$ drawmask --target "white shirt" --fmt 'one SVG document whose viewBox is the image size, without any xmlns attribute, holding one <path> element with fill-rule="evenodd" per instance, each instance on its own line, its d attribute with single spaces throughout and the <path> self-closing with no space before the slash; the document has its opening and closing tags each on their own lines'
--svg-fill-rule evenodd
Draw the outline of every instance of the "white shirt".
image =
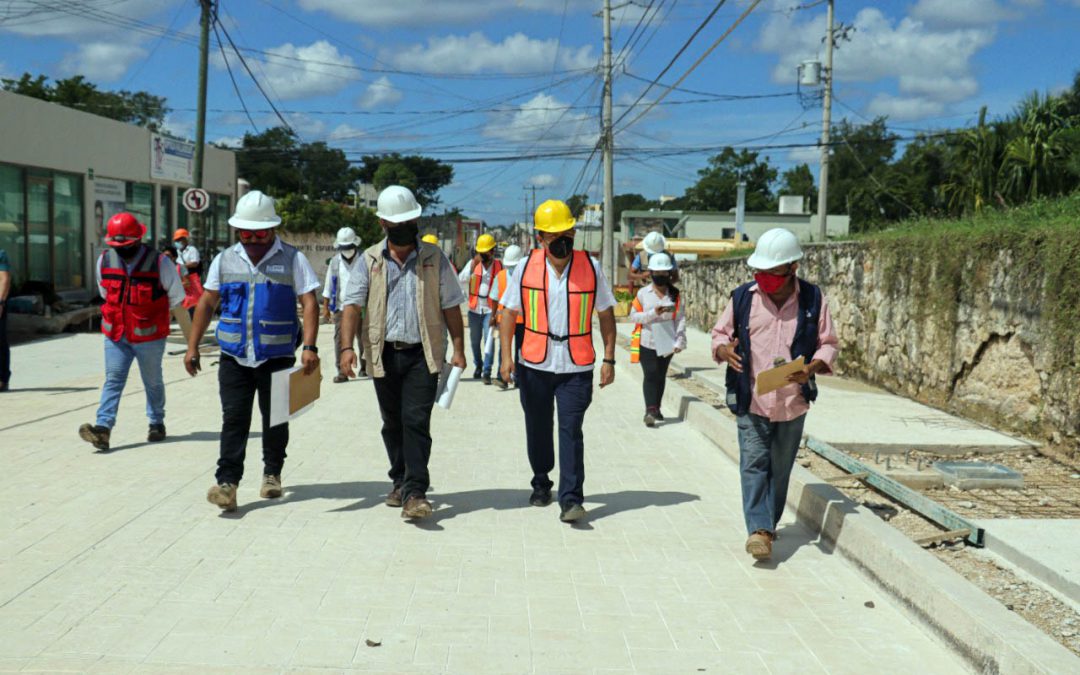
<svg viewBox="0 0 1080 675">
<path fill-rule="evenodd" d="M 685 298 L 680 298 L 678 310 L 674 315 L 672 313 L 656 314 L 656 308 L 662 304 L 675 304 L 666 294 L 662 296 L 658 295 L 654 286 L 650 283 L 638 291 L 637 300 L 642 304 L 642 312 L 630 311 L 629 320 L 636 324 L 641 324 L 640 346 L 649 349 L 655 349 L 653 330 L 655 324 L 666 322 L 674 322 L 675 347 L 681 350 L 686 349 L 686 335 Z M 658 354 L 662 357 L 669 354 Z"/>
<path fill-rule="evenodd" d="M 490 293 L 490 297 L 497 303 L 505 306 L 503 299 L 508 289 L 506 288 L 500 288 L 499 281 L 499 277 L 496 275 L 492 282 Z M 507 286 L 509 286 L 509 281 L 516 269 L 516 267 L 504 267 L 506 271 Z"/>
<path fill-rule="evenodd" d="M 200 254 L 198 250 L 195 246 L 189 244 L 184 248 L 178 252 L 178 262 L 186 266 L 192 264 L 196 264 L 200 262 Z"/>
<path fill-rule="evenodd" d="M 162 287 L 168 295 L 170 309 L 182 305 L 185 297 L 185 292 L 178 272 L 175 263 L 163 254 L 158 254 L 159 277 Z M 102 284 L 102 277 L 101 268 L 104 256 L 100 256 L 96 268 L 96 278 L 99 294 L 103 299 L 107 297 L 107 293 Z M 124 262 L 125 268 L 130 272 L 131 264 Z M 151 248 L 150 255 L 156 254 Z"/>
<path fill-rule="evenodd" d="M 344 298 L 346 289 L 348 286 L 351 274 L 358 266 L 362 257 L 361 253 L 357 250 L 351 262 L 347 261 L 339 252 L 335 256 L 340 259 L 340 263 L 338 267 L 338 281 L 335 302 L 336 311 L 341 312 L 344 308 Z M 332 264 L 327 266 L 327 269 L 322 293 L 322 297 L 326 299 L 331 299 L 332 273 Z"/>
<path fill-rule="evenodd" d="M 317 290 L 320 285 L 319 281 L 308 260 L 302 252 L 298 251 L 293 268 L 293 286 L 297 296 Z M 252 263 L 241 243 L 236 243 L 232 248 L 249 267 L 250 271 L 254 272 L 267 261 L 271 259 L 276 252 L 282 249 L 281 239 L 275 237 L 274 243 L 261 259 L 258 266 Z M 221 281 L 220 264 L 221 254 L 217 254 L 213 260 L 203 283 L 204 289 L 216 292 L 220 291 Z M 255 360 L 253 341 L 249 339 L 245 358 L 236 360 L 242 366 L 255 368 L 267 360 Z"/>
<path fill-rule="evenodd" d="M 551 264 L 545 257 L 548 278 L 546 299 L 549 331 L 555 335 L 565 335 L 569 334 L 567 288 L 568 276 L 566 269 L 560 278 Z M 586 372 L 593 370 L 593 365 L 581 366 L 574 364 L 570 355 L 568 340 L 557 341 L 549 339 L 546 360 L 539 364 L 532 364 L 522 361 L 521 365 L 543 371 L 559 374 Z M 502 297 L 502 303 L 507 309 L 520 312 L 522 308 L 521 299 L 521 280 L 527 265 L 527 257 L 514 270 L 512 275 L 508 275 L 508 286 Z M 616 302 L 609 284 L 597 261 L 590 258 L 596 273 L 597 280 L 595 306 L 597 312 L 606 310 L 615 306 Z M 597 351 L 597 362 L 603 358 L 602 350 Z"/>
<path fill-rule="evenodd" d="M 469 311 L 483 315 L 490 314 L 492 310 L 488 302 L 491 291 L 493 276 L 491 272 L 494 265 L 494 261 L 483 269 L 479 290 L 479 301 L 475 310 L 471 309 Z M 475 261 L 471 260 L 462 270 L 459 274 L 458 279 L 463 286 L 465 293 L 467 299 L 469 296 L 469 287 L 475 265 Z"/>
</svg>

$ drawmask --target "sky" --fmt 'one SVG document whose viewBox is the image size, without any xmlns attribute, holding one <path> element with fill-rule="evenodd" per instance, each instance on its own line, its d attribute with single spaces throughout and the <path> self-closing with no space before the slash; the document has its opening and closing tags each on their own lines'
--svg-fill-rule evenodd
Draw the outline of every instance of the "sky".
<svg viewBox="0 0 1080 675">
<path fill-rule="evenodd" d="M 323 141 L 344 150 L 350 159 L 389 152 L 427 155 L 455 164 L 455 181 L 441 192 L 441 209 L 456 207 L 493 225 L 520 221 L 535 201 L 587 192 L 593 202 L 602 199 L 600 160 L 592 151 L 600 134 L 602 0 L 220 0 L 220 31 L 211 37 L 206 140 L 234 144 L 246 133 L 288 122 L 304 142 Z M 817 174 L 821 105 L 796 86 L 799 62 L 824 58 L 826 3 L 816 0 L 762 0 L 742 19 L 754 1 L 676 0 L 613 0 L 614 106 L 616 193 L 638 192 L 649 198 L 682 194 L 711 155 L 724 145 L 757 149 L 781 169 L 806 161 Z M 992 117 L 1008 114 L 1025 94 L 1066 89 L 1080 66 L 1080 0 L 836 0 L 836 23 L 853 28 L 834 52 L 834 119 L 863 124 L 882 114 L 899 135 L 974 124 L 984 104 Z M 167 128 L 175 135 L 194 138 L 198 50 L 198 3 L 193 0 L 0 0 L 0 77 L 16 77 L 25 72 L 59 78 L 79 74 L 107 89 L 142 90 L 168 98 Z"/>
</svg>

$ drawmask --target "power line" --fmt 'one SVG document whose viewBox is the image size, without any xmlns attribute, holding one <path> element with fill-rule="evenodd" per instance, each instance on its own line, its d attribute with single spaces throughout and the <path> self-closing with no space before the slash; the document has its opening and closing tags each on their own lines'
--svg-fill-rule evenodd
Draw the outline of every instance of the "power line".
<svg viewBox="0 0 1080 675">
<path fill-rule="evenodd" d="M 227 56 L 218 31 L 217 21 L 212 22 L 215 35 L 218 39 L 218 44 L 226 69 L 235 92 L 243 110 L 254 130 L 259 133 L 259 128 L 255 123 L 244 101 L 228 60 Z"/>
<path fill-rule="evenodd" d="M 255 85 L 284 127 L 294 134 L 296 134 L 296 132 L 276 107 L 248 65 L 242 54 L 237 50 L 236 46 L 226 28 L 220 21 L 215 11 L 214 21 L 224 35 Z"/>
<path fill-rule="evenodd" d="M 701 96 L 711 97 L 713 100 L 722 101 L 753 100 L 759 99 L 784 98 L 798 96 L 795 92 L 785 93 L 759 94 L 723 94 L 703 91 L 673 86 L 662 83 L 657 83 L 661 86 L 668 87 L 675 91 Z M 651 82 L 653 81 L 624 70 L 622 74 L 627 77 L 644 82 Z"/>
</svg>

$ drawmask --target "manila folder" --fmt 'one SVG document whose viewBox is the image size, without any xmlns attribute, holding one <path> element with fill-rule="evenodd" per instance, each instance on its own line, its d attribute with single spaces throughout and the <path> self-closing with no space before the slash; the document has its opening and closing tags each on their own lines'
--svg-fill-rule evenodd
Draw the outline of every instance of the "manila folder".
<svg viewBox="0 0 1080 675">
<path fill-rule="evenodd" d="M 763 372 L 758 375 L 756 382 L 756 394 L 761 395 L 766 394 L 788 385 L 787 377 L 792 374 L 803 370 L 804 366 L 804 360 L 801 356 L 791 362 Z"/>
</svg>

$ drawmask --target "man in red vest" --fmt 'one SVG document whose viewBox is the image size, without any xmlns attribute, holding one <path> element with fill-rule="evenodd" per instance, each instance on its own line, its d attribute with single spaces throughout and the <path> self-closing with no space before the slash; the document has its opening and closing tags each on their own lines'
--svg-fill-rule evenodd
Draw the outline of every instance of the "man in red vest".
<svg viewBox="0 0 1080 675">
<path fill-rule="evenodd" d="M 105 336 L 104 344 L 106 377 L 95 424 L 83 424 L 79 430 L 80 437 L 102 451 L 107 451 L 119 404 L 132 362 L 137 360 L 147 399 L 146 411 L 149 419 L 148 442 L 165 440 L 165 388 L 161 371 L 166 339 L 170 329 L 170 309 L 182 305 L 185 294 L 176 266 L 166 257 L 141 241 L 148 229 L 129 213 L 121 212 L 108 221 L 105 243 L 109 246 L 100 256 L 96 269 L 99 292 L 103 299 L 101 329 Z"/>
<path fill-rule="evenodd" d="M 550 199 L 539 206 L 534 217 L 540 249 L 536 249 L 516 267 L 501 301 L 505 309 L 500 326 L 502 354 L 501 375 L 506 382 L 515 371 L 512 344 L 518 314 L 524 317 L 524 331 L 516 376 L 525 418 L 527 449 L 533 474 L 530 504 L 541 507 L 550 503 L 552 483 L 547 474 L 554 468 L 553 420 L 554 406 L 558 402 L 560 483 L 558 493 L 561 521 L 573 522 L 583 518 L 584 449 L 583 420 L 592 399 L 593 372 L 596 358 L 592 332 L 593 311 L 598 314 L 604 349 L 603 364 L 600 373 L 600 388 L 613 383 L 616 328 L 614 314 L 615 298 L 599 265 L 585 251 L 573 250 L 575 220 L 565 202 Z"/>
</svg>

